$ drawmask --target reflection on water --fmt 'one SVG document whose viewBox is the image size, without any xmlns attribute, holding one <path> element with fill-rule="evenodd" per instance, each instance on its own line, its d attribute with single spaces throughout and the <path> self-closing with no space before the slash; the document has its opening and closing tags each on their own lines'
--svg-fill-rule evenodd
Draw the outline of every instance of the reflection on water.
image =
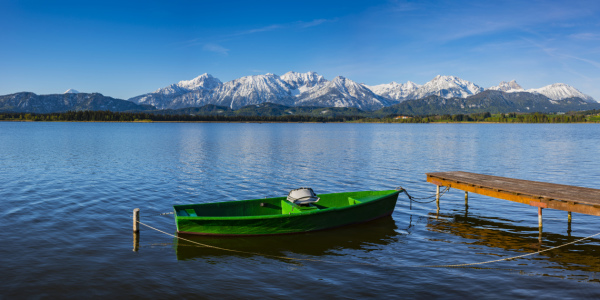
<svg viewBox="0 0 600 300">
<path fill-rule="evenodd" d="M 365 223 L 346 226 L 334 229 L 298 234 L 269 236 L 231 237 L 201 236 L 195 235 L 181 235 L 181 237 L 200 243 L 223 248 L 272 256 L 290 257 L 336 255 L 346 249 L 362 250 L 367 252 L 396 241 L 398 227 L 390 215 L 382 218 Z M 216 257 L 239 256 L 247 257 L 251 255 L 203 247 L 186 241 L 175 238 L 174 242 L 177 260 L 202 259 L 212 260 Z"/>
<path fill-rule="evenodd" d="M 428 230 L 436 232 L 455 235 L 463 239 L 457 240 L 449 237 L 448 240 L 452 240 L 457 243 L 473 246 L 485 246 L 481 248 L 474 247 L 472 248 L 490 252 L 490 248 L 497 248 L 509 251 L 507 257 L 516 256 L 521 254 L 530 253 L 558 246 L 583 238 L 553 233 L 543 233 L 543 241 L 540 241 L 538 227 L 521 226 L 507 220 L 495 220 L 489 217 L 460 214 L 438 214 L 430 213 L 430 220 L 427 225 Z M 600 239 L 590 239 L 583 243 L 577 243 L 545 252 L 519 259 L 519 266 L 526 266 L 534 261 L 545 260 L 554 264 L 548 264 L 548 268 L 576 271 L 595 272 L 600 272 Z M 498 257 L 488 259 L 490 260 L 497 259 Z"/>
<path fill-rule="evenodd" d="M 395 297 L 430 299 L 441 298 L 527 298 L 543 289 L 545 296 L 571 298 L 600 298 L 598 240 L 587 241 L 537 255 L 478 268 L 402 268 L 406 265 L 433 265 L 480 262 L 544 249 L 598 232 L 598 217 L 574 214 L 571 238 L 567 232 L 566 212 L 544 211 L 544 229 L 541 246 L 538 240 L 537 211 L 525 205 L 473 195 L 469 200 L 469 214 L 464 214 L 464 193 L 453 190 L 443 196 L 438 218 L 435 204 L 412 203 L 401 196 L 391 217 L 368 223 L 300 235 L 235 238 L 185 236 L 196 241 L 225 248 L 286 257 L 316 259 L 298 264 L 282 259 L 195 247 L 146 228 L 132 238 L 131 210 L 140 207 L 142 221 L 173 234 L 176 228 L 172 217 L 148 215 L 172 211 L 172 205 L 284 196 L 292 189 L 307 185 L 319 193 L 393 189 L 401 184 L 415 197 L 431 195 L 435 188 L 425 180 L 426 172 L 462 171 L 583 186 L 595 188 L 600 180 L 600 126 L 586 124 L 353 124 L 82 123 L 0 122 L 0 257 L 1 299 L 85 297 L 224 298 L 326 298 L 374 298 Z M 329 265 L 315 260 L 335 261 Z"/>
</svg>

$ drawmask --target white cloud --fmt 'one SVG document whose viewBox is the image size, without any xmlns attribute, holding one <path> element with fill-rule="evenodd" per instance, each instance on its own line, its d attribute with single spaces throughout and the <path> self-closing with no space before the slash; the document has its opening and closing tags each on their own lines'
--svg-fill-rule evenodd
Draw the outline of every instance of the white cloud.
<svg viewBox="0 0 600 300">
<path fill-rule="evenodd" d="M 203 45 L 203 50 L 218 53 L 224 55 L 228 55 L 228 51 L 230 50 L 220 45 L 213 43 L 207 43 Z"/>
<path fill-rule="evenodd" d="M 266 26 L 264 27 L 251 29 L 239 32 L 231 35 L 232 36 L 238 36 L 252 34 L 262 32 L 272 31 L 277 29 L 282 28 L 282 25 L 277 24 L 273 24 L 273 25 Z"/>
<path fill-rule="evenodd" d="M 571 55 L 563 55 L 566 57 L 570 58 L 584 62 L 585 62 L 597 68 L 600 68 L 600 63 L 595 61 L 579 57 Z"/>
<path fill-rule="evenodd" d="M 574 34 L 570 35 L 570 37 L 575 39 L 582 40 L 600 40 L 600 34 L 596 33 L 585 32 L 587 33 L 582 33 Z"/>
<path fill-rule="evenodd" d="M 274 24 L 258 28 L 251 29 L 238 32 L 230 35 L 231 36 L 240 36 L 258 33 L 265 32 L 273 31 L 281 29 L 292 28 L 306 28 L 318 26 L 325 23 L 329 22 L 333 22 L 337 21 L 337 18 L 333 19 L 317 19 L 307 22 L 303 21 L 299 21 L 290 23 L 282 24 Z"/>
<path fill-rule="evenodd" d="M 298 27 L 303 28 L 307 28 L 321 25 L 322 24 L 329 22 L 333 22 L 337 21 L 337 18 L 333 19 L 316 19 L 312 21 L 306 22 L 302 21 L 298 21 L 296 24 Z"/>
</svg>

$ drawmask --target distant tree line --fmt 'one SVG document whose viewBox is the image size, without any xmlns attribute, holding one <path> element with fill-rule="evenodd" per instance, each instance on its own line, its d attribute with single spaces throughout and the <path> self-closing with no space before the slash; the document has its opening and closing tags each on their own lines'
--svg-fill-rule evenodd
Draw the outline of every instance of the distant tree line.
<svg viewBox="0 0 600 300">
<path fill-rule="evenodd" d="M 538 113 L 528 114 L 517 114 L 514 113 L 510 114 L 499 114 L 499 116 L 487 118 L 486 120 L 492 122 L 515 123 L 567 123 L 584 122 L 588 121 L 585 115 L 569 115 L 565 114 L 559 115 L 550 115 Z"/>
<path fill-rule="evenodd" d="M 147 121 L 178 122 L 344 122 L 355 121 L 361 118 L 360 116 L 342 116 L 336 117 L 314 116 L 298 115 L 276 116 L 245 116 L 241 115 L 237 116 L 207 115 L 176 115 L 141 113 L 101 111 L 67 111 L 69 112 L 42 114 L 18 113 L 0 113 L 0 120 L 45 121 L 80 121 L 103 122 L 124 122 Z"/>
<path fill-rule="evenodd" d="M 363 118 L 357 122 L 374 122 L 397 123 L 422 123 L 445 122 L 484 122 L 507 123 L 571 123 L 596 121 L 583 114 L 552 114 L 532 113 L 528 114 L 516 113 L 502 113 L 493 115 L 488 112 L 483 113 L 461 114 L 448 115 L 450 114 L 439 115 L 409 116 L 402 118 L 397 118 L 394 116 L 390 116 L 379 119 L 375 118 Z"/>
<path fill-rule="evenodd" d="M 488 112 L 484 113 L 480 113 L 467 115 L 462 114 L 452 115 L 444 115 L 439 118 L 441 122 L 449 121 L 456 122 L 488 122 L 511 123 L 562 123 L 585 122 L 587 121 L 586 116 L 582 115 L 568 115 L 564 114 L 560 115 L 552 115 L 540 113 L 523 114 L 511 113 L 506 114 L 502 113 L 493 115 Z"/>
<path fill-rule="evenodd" d="M 489 112 L 468 114 L 412 116 L 405 116 L 405 118 L 397 118 L 393 116 L 384 117 L 344 116 L 318 116 L 302 115 L 268 116 L 236 115 L 237 116 L 209 115 L 179 114 L 158 114 L 139 112 L 84 111 L 71 111 L 59 113 L 40 114 L 30 113 L 0 113 L 0 120 L 20 121 L 79 121 L 102 122 L 136 122 L 147 121 L 170 122 L 349 122 L 372 123 L 421 123 L 444 122 L 487 122 L 510 123 L 556 123 L 595 122 L 600 121 L 599 110 L 591 110 L 584 113 L 579 112 L 566 114 L 519 113 L 497 114 L 493 115 Z"/>
</svg>

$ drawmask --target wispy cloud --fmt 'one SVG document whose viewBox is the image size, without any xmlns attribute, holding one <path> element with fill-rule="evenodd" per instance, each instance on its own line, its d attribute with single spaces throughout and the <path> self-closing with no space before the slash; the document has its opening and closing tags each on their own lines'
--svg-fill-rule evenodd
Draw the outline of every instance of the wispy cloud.
<svg viewBox="0 0 600 300">
<path fill-rule="evenodd" d="M 212 52 L 218 53 L 224 55 L 228 55 L 229 49 L 215 43 L 207 43 L 203 45 L 203 50 L 207 51 Z"/>
<path fill-rule="evenodd" d="M 265 27 L 255 28 L 238 32 L 230 35 L 231 36 L 239 36 L 253 34 L 263 32 L 273 31 L 278 29 L 283 28 L 283 25 L 277 24 L 271 24 L 273 25 L 263 26 Z"/>
<path fill-rule="evenodd" d="M 547 47 L 536 42 L 528 39 L 523 39 L 535 46 L 548 55 L 555 58 L 560 59 L 571 59 L 581 61 L 593 66 L 600 69 L 600 62 L 584 58 L 571 54 L 567 54 L 563 53 L 560 49 Z"/>
<path fill-rule="evenodd" d="M 496 42 L 484 43 L 476 46 L 468 50 L 473 52 L 488 53 L 494 52 L 511 50 L 529 48 L 528 44 L 524 43 L 523 39 L 518 39 L 516 40 Z"/>
<path fill-rule="evenodd" d="M 561 55 L 557 52 L 557 48 L 554 48 L 548 47 L 537 42 L 531 39 L 527 38 L 523 38 L 521 39 L 529 43 L 540 50 L 545 53 L 549 56 L 552 57 L 557 58 Z"/>
<path fill-rule="evenodd" d="M 591 40 L 589 41 L 596 40 L 600 40 L 600 34 L 596 33 L 593 33 L 588 32 L 584 33 L 579 33 L 570 35 L 571 38 L 581 40 Z"/>
<path fill-rule="evenodd" d="M 391 1 L 390 6 L 385 9 L 387 9 L 396 12 L 402 12 L 413 11 L 419 9 L 419 5 L 416 3 L 414 3 L 406 1 L 402 1 L 394 0 L 396 1 Z"/>
<path fill-rule="evenodd" d="M 517 27 L 514 23 L 508 22 L 498 22 L 478 20 L 475 20 L 471 23 L 463 24 L 465 27 L 459 30 L 448 32 L 443 37 L 437 37 L 443 40 L 450 41 L 466 38 L 479 35 L 484 35 Z M 476 26 L 473 24 L 477 24 Z"/>
<path fill-rule="evenodd" d="M 290 23 L 280 24 L 272 24 L 267 26 L 240 31 L 229 35 L 229 37 L 240 36 L 273 31 L 284 29 L 303 28 L 308 28 L 318 26 L 329 22 L 333 22 L 337 21 L 337 17 L 333 19 L 317 19 L 310 21 L 298 21 Z"/>
<path fill-rule="evenodd" d="M 565 57 L 570 58 L 584 62 L 585 62 L 595 67 L 600 68 L 600 63 L 596 61 L 591 60 L 579 57 L 571 55 L 564 55 Z"/>
<path fill-rule="evenodd" d="M 298 27 L 302 28 L 306 28 L 313 27 L 321 25 L 325 23 L 332 22 L 336 22 L 337 20 L 337 18 L 333 18 L 335 19 L 316 19 L 312 21 L 307 22 L 301 21 L 296 22 L 295 25 Z"/>
<path fill-rule="evenodd" d="M 439 29 L 440 36 L 434 34 L 435 38 L 444 41 L 453 41 L 472 37 L 503 33 L 525 32 L 529 33 L 543 31 L 547 28 L 570 28 L 579 25 L 571 21 L 593 16 L 600 8 L 596 5 L 592 6 L 580 3 L 568 6 L 556 2 L 548 1 L 547 5 L 540 5 L 529 2 L 512 1 L 513 5 L 506 5 L 495 2 L 483 2 L 460 11 L 451 5 L 446 12 L 438 9 L 432 15 L 434 28 Z M 595 34 L 580 34 L 572 37 L 577 38 L 596 38 Z M 517 10 L 513 9 L 517 3 L 521 7 Z M 539 16 L 532 19 L 532 15 Z M 453 26 L 444 26 L 451 23 Z"/>
<path fill-rule="evenodd" d="M 285 29 L 302 28 L 308 28 L 318 26 L 328 22 L 334 22 L 338 20 L 336 19 L 316 19 L 308 22 L 300 21 L 283 24 L 272 24 L 267 26 L 240 31 L 215 38 L 209 40 L 218 41 L 216 42 L 204 42 L 199 38 L 191 39 L 181 43 L 184 47 L 188 47 L 201 45 L 203 50 L 218 53 L 227 56 L 230 50 L 217 43 L 219 43 L 232 40 L 238 37 L 255 34 Z"/>
<path fill-rule="evenodd" d="M 174 43 L 173 45 L 175 45 L 179 47 L 184 47 L 184 48 L 193 46 L 202 45 L 204 45 L 203 44 L 200 39 L 196 38 L 194 39 L 192 39 L 184 41 Z"/>
</svg>

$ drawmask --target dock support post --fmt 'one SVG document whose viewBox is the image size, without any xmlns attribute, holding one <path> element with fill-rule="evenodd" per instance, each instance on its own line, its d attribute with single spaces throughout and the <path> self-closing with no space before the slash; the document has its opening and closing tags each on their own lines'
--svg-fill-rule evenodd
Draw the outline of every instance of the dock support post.
<svg viewBox="0 0 600 300">
<path fill-rule="evenodd" d="M 468 193 L 469 192 L 465 191 L 465 206 L 468 207 Z"/>
<path fill-rule="evenodd" d="M 439 212 L 440 206 L 440 186 L 438 185 L 436 185 L 436 199 L 437 209 Z"/>
<path fill-rule="evenodd" d="M 542 221 L 542 208 L 540 207 L 538 207 L 538 216 L 539 234 L 538 241 L 541 248 L 542 240 L 542 234 L 543 230 Z"/>
<path fill-rule="evenodd" d="M 140 209 L 139 208 L 135 208 L 133 211 L 133 232 L 138 233 L 139 231 L 139 213 Z"/>
<path fill-rule="evenodd" d="M 571 236 L 571 226 L 572 216 L 572 212 L 569 211 L 568 214 L 568 226 L 567 230 L 568 236 Z"/>
</svg>

